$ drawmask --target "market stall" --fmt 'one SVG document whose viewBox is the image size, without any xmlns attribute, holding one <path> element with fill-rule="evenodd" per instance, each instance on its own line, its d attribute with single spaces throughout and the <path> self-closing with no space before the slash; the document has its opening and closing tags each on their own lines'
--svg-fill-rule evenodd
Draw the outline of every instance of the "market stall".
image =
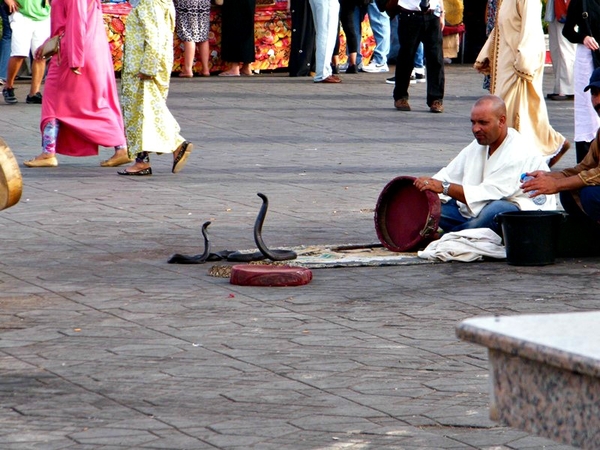
<svg viewBox="0 0 600 450">
<path fill-rule="evenodd" d="M 271 70 L 288 67 L 291 37 L 291 17 L 287 7 L 287 0 L 274 0 L 267 4 L 257 4 L 255 16 L 255 37 L 256 59 L 252 66 L 254 70 Z M 120 71 L 122 67 L 122 61 L 125 25 L 127 16 L 131 10 L 131 4 L 126 3 L 103 3 L 103 15 L 114 63 L 115 71 Z M 220 7 L 213 6 L 210 13 L 211 27 L 209 34 L 210 56 L 210 72 L 218 72 L 226 69 L 227 65 L 222 63 L 220 56 L 221 24 L 221 17 Z M 374 46 L 374 40 L 366 18 L 362 28 L 363 37 L 361 50 L 364 58 L 369 59 L 372 54 Z M 173 72 L 179 72 L 183 63 L 183 44 L 175 34 L 174 43 L 174 61 Z M 342 62 L 345 62 L 345 42 L 342 32 L 341 50 Z M 201 65 L 199 61 L 194 64 L 193 72 L 201 72 Z"/>
</svg>

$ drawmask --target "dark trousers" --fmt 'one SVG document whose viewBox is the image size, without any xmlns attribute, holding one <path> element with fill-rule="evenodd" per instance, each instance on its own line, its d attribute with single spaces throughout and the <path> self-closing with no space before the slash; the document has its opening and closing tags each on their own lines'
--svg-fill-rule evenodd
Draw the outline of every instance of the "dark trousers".
<svg viewBox="0 0 600 450">
<path fill-rule="evenodd" d="M 347 54 L 358 52 L 359 43 L 358 34 L 358 30 L 356 30 L 354 20 L 354 12 L 357 7 L 354 2 L 342 1 L 340 4 L 340 21 L 346 37 L 347 50 Z"/>
<path fill-rule="evenodd" d="M 600 223 L 600 186 L 590 186 L 579 189 L 579 196 L 583 211 L 575 201 L 570 191 L 566 191 L 560 192 L 560 197 L 561 203 L 567 213 L 576 217 L 592 221 L 596 223 Z"/>
<path fill-rule="evenodd" d="M 410 84 L 410 78 L 414 65 L 414 59 L 419 43 L 423 42 L 424 48 L 425 64 L 427 72 L 427 105 L 431 106 L 434 100 L 443 100 L 445 81 L 442 40 L 441 19 L 433 14 L 424 15 L 419 13 L 400 12 L 399 17 L 398 34 L 400 46 L 395 72 L 395 88 L 393 94 L 394 100 L 409 99 L 408 89 Z"/>
</svg>

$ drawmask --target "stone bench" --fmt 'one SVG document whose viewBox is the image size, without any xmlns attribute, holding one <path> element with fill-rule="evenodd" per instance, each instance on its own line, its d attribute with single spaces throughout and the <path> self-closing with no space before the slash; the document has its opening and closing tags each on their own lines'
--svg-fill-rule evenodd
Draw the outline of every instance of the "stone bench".
<svg viewBox="0 0 600 450">
<path fill-rule="evenodd" d="M 458 338 L 488 347 L 491 391 L 490 418 L 516 428 L 566 444 L 587 449 L 600 449 L 600 312 L 574 313 L 487 317 L 467 319 L 458 325 L 456 331 Z"/>
</svg>

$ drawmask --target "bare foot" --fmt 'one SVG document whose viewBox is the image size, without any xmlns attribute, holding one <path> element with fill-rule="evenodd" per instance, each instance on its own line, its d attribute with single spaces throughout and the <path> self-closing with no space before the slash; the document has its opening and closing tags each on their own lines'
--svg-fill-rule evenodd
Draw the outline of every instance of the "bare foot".
<svg viewBox="0 0 600 450">
<path fill-rule="evenodd" d="M 150 168 L 150 164 L 149 163 L 141 162 L 136 161 L 133 165 L 130 166 L 125 169 L 126 172 L 133 173 L 137 172 Z"/>
<path fill-rule="evenodd" d="M 189 72 L 183 71 L 180 74 L 179 72 L 179 77 L 186 78 L 193 78 L 193 72 Z"/>
</svg>

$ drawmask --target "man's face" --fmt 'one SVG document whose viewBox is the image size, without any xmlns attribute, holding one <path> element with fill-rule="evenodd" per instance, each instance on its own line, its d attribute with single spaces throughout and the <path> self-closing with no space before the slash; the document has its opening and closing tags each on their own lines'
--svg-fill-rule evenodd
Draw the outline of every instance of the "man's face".
<svg viewBox="0 0 600 450">
<path fill-rule="evenodd" d="M 499 117 L 495 114 L 489 105 L 484 104 L 473 107 L 471 114 L 472 131 L 475 138 L 480 145 L 489 145 L 497 141 L 500 137 L 502 133 L 502 129 L 505 121 L 503 116 Z"/>
<path fill-rule="evenodd" d="M 595 87 L 591 87 L 590 89 L 592 104 L 597 114 L 600 115 L 600 88 Z"/>
</svg>

